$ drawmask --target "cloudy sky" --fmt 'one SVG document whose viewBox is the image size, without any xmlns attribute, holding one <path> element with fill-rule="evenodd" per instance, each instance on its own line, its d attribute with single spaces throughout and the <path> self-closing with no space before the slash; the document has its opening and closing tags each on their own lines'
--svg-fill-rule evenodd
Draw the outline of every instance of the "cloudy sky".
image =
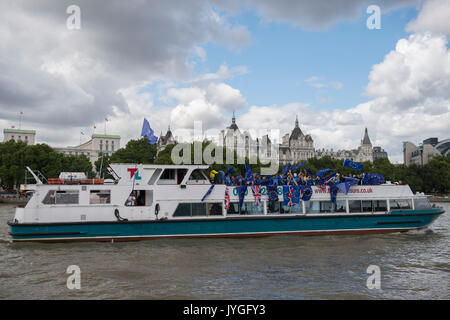
<svg viewBox="0 0 450 320">
<path fill-rule="evenodd" d="M 350 149 L 358 147 L 366 126 L 373 144 L 387 149 L 392 162 L 402 162 L 402 141 L 420 142 L 429 137 L 450 138 L 450 53 L 447 46 L 450 33 L 450 0 L 334 0 L 283 0 L 173 1 L 119 0 L 100 1 L 84 0 L 1 0 L 0 9 L 0 128 L 19 127 L 20 112 L 23 112 L 21 128 L 37 130 L 37 141 L 56 146 L 77 145 L 80 141 L 80 131 L 84 131 L 83 142 L 94 132 L 103 134 L 106 125 L 107 134 L 121 134 L 123 146 L 130 139 L 138 138 L 144 116 L 158 135 L 166 132 L 169 125 L 175 130 L 192 128 L 195 120 L 202 121 L 204 130 L 219 130 L 230 124 L 232 111 L 236 111 L 237 123 L 240 128 L 262 131 L 277 129 L 283 134 L 291 131 L 297 114 L 303 131 L 312 135 L 316 148 Z M 376 4 L 381 10 L 381 29 L 369 29 L 366 22 L 374 12 L 367 12 L 368 6 Z M 66 9 L 75 4 L 81 9 L 79 29 L 67 28 L 73 14 Z"/>
</svg>

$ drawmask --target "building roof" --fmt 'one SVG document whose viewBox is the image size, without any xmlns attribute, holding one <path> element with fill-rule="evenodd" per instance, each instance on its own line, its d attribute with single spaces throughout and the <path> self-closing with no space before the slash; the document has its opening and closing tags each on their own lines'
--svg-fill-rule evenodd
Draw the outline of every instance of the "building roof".
<svg viewBox="0 0 450 320">
<path fill-rule="evenodd" d="M 114 135 L 98 134 L 92 134 L 92 138 L 102 138 L 109 139 L 107 138 L 112 139 L 119 139 L 121 138 L 120 135 Z"/>
<path fill-rule="evenodd" d="M 235 115 L 234 111 L 233 110 L 232 124 L 228 127 L 227 128 L 227 129 L 231 129 L 235 131 L 240 129 L 238 127 L 238 125 L 237 127 L 235 120 L 236 122 Z"/>
<path fill-rule="evenodd" d="M 362 143 L 364 145 L 371 145 L 371 142 L 368 135 L 368 131 L 367 128 L 365 128 L 365 132 L 364 137 Z"/>
<path fill-rule="evenodd" d="M 161 143 L 164 145 L 168 143 L 169 139 L 173 137 L 173 135 L 170 129 L 170 126 L 165 136 L 161 136 L 160 139 Z"/>
<path fill-rule="evenodd" d="M 34 130 L 30 130 L 14 129 L 4 129 L 3 132 L 6 133 L 15 133 L 30 134 L 34 134 L 37 132 Z"/>
<path fill-rule="evenodd" d="M 296 115 L 295 127 L 292 132 L 290 136 L 290 139 L 297 139 L 302 136 L 304 135 L 299 127 L 298 117 Z"/>
</svg>

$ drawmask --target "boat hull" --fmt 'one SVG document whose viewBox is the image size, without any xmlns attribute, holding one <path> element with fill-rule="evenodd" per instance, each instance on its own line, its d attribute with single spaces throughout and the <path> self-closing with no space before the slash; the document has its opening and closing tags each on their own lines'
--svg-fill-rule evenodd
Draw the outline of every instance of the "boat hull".
<svg viewBox="0 0 450 320">
<path fill-rule="evenodd" d="M 16 242 L 23 241 L 50 241 L 54 242 L 67 241 L 130 241 L 169 237 L 232 237 L 255 236 L 266 236 L 280 234 L 319 235 L 356 234 L 374 234 L 399 232 L 423 228 L 431 224 L 440 214 L 445 212 L 441 209 L 430 209 L 426 210 L 403 210 L 393 211 L 388 214 L 372 214 L 350 215 L 340 214 L 307 216 L 309 215 L 249 216 L 236 216 L 223 218 L 183 219 L 140 221 L 93 222 L 59 223 L 44 223 L 24 224 L 10 223 L 12 240 Z"/>
</svg>

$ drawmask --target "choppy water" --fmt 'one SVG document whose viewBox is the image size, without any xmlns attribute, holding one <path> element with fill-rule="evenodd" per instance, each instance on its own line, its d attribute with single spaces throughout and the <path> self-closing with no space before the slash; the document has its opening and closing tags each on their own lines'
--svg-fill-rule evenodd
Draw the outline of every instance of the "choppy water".
<svg viewBox="0 0 450 320">
<path fill-rule="evenodd" d="M 441 203 L 447 211 L 429 228 L 421 231 L 383 235 L 353 236 L 320 236 L 312 237 L 290 236 L 276 236 L 264 238 L 208 239 L 162 239 L 139 242 L 117 243 L 100 243 L 22 244 L 10 243 L 9 228 L 6 222 L 13 217 L 14 206 L 0 204 L 0 299 L 375 299 L 450 299 L 450 203 Z M 66 269 L 70 265 L 78 265 L 81 270 L 81 290 L 69 290 L 66 285 L 67 277 Z M 378 265 L 381 271 L 381 289 L 367 289 L 366 282 L 369 276 L 366 272 L 369 265 Z"/>
</svg>

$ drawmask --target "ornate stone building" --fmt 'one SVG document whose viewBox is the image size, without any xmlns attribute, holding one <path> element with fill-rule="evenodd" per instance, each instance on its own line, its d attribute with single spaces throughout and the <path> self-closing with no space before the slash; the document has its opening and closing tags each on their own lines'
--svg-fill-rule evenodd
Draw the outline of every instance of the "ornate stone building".
<svg viewBox="0 0 450 320">
<path fill-rule="evenodd" d="M 310 135 L 304 135 L 302 131 L 299 126 L 298 116 L 296 117 L 295 126 L 291 134 L 287 134 L 283 136 L 282 140 L 282 144 L 280 144 L 279 152 L 280 162 L 282 164 L 292 163 L 292 164 L 300 162 L 314 157 L 315 154 L 314 149 L 313 140 Z"/>
<path fill-rule="evenodd" d="M 333 149 L 330 150 L 320 149 L 315 152 L 315 156 L 318 158 L 321 158 L 325 156 L 328 156 L 334 159 L 338 159 L 343 160 L 346 158 L 357 162 L 361 162 L 368 161 L 373 162 L 374 159 L 381 158 L 388 158 L 387 153 L 380 147 L 373 147 L 369 137 L 367 128 L 365 128 L 364 136 L 358 149 L 333 151 Z"/>
<path fill-rule="evenodd" d="M 176 144 L 177 142 L 170 129 L 170 127 L 169 125 L 167 133 L 163 136 L 162 131 L 159 138 L 157 142 L 157 154 L 171 144 Z"/>
<path fill-rule="evenodd" d="M 238 157 L 245 157 L 249 158 L 256 155 L 257 149 L 257 141 L 252 139 L 251 134 L 247 131 L 241 132 L 236 123 L 235 113 L 233 112 L 232 122 L 230 126 L 220 132 L 219 139 L 219 145 L 236 151 Z"/>
</svg>

